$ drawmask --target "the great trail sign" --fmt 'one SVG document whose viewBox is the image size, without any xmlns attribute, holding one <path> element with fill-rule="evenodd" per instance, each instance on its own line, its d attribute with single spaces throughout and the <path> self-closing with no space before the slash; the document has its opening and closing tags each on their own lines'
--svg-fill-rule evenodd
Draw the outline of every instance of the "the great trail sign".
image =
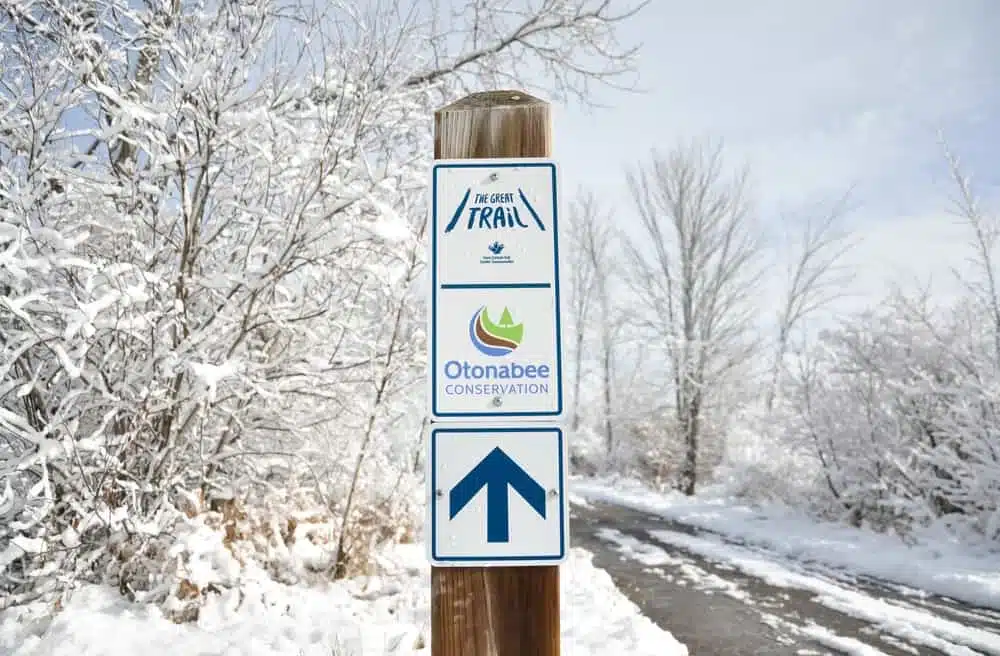
<svg viewBox="0 0 1000 656">
<path fill-rule="evenodd" d="M 432 420 L 482 418 L 559 418 L 563 409 L 558 250 L 558 205 L 556 164 L 543 159 L 436 160 L 432 169 L 431 232 L 430 403 Z"/>
<path fill-rule="evenodd" d="M 566 475 L 564 438 L 561 428 L 511 425 L 486 427 L 437 424 L 430 429 L 428 492 L 429 559 L 437 566 L 528 565 L 552 565 L 565 561 L 568 545 L 568 516 L 565 500 Z"/>
</svg>

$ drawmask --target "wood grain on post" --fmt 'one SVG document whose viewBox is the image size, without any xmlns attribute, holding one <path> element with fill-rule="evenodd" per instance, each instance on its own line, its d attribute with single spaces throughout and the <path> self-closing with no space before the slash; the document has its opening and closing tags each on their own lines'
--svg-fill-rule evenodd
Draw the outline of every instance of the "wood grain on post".
<svg viewBox="0 0 1000 656">
<path fill-rule="evenodd" d="M 559 566 L 499 567 L 432 567 L 432 656 L 560 656 Z M 520 91 L 490 91 L 470 95 L 435 112 L 435 135 L 434 154 L 436 159 L 465 159 L 550 157 L 552 136 L 550 104 Z"/>
</svg>

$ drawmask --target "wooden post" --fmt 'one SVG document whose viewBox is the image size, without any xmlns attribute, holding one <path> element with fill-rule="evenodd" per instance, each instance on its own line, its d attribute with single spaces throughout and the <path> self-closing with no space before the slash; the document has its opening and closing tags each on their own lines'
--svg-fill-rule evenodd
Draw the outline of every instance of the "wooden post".
<svg viewBox="0 0 1000 656">
<path fill-rule="evenodd" d="M 499 567 L 432 567 L 432 656 L 560 656 L 559 566 Z M 522 158 L 551 156 L 551 116 L 549 103 L 519 91 L 490 91 L 472 94 L 435 112 L 435 135 L 434 154 L 436 159 Z"/>
</svg>

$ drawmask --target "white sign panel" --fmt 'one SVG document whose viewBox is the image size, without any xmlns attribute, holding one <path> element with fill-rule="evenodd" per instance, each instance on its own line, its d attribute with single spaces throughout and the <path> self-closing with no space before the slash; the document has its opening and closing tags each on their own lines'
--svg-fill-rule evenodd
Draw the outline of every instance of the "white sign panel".
<svg viewBox="0 0 1000 656">
<path fill-rule="evenodd" d="M 510 426 L 488 427 L 437 424 L 431 428 L 429 437 L 428 522 L 430 533 L 428 552 L 432 565 L 439 566 L 554 565 L 564 561 L 568 550 L 568 512 L 566 500 L 565 445 L 561 429 L 554 426 Z"/>
<path fill-rule="evenodd" d="M 563 411 L 558 245 L 558 205 L 556 165 L 551 161 L 538 159 L 501 159 L 497 160 L 436 160 L 432 174 L 431 312 L 430 320 L 431 415 L 434 420 L 485 417 L 557 418 Z"/>
</svg>

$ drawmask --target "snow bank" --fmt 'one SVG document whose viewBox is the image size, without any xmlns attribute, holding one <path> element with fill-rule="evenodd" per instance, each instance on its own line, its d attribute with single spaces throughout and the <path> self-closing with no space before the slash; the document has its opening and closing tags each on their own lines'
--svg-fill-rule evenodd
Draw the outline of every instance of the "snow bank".
<svg viewBox="0 0 1000 656">
<path fill-rule="evenodd" d="M 561 624 L 563 633 L 562 652 L 564 656 L 608 656 L 612 655 L 647 656 L 687 656 L 689 651 L 668 632 L 661 629 L 640 613 L 638 607 L 618 591 L 607 572 L 593 566 L 592 553 L 573 547 L 568 564 L 564 568 L 561 578 L 562 608 Z"/>
<path fill-rule="evenodd" d="M 241 588 L 210 598 L 196 623 L 180 625 L 168 621 L 156 606 L 129 603 L 111 588 L 91 586 L 80 589 L 66 601 L 64 610 L 51 619 L 41 607 L 16 608 L 0 614 L 0 653 L 16 656 L 133 656 L 174 656 L 178 654 L 233 656 L 383 656 L 429 656 L 429 574 L 422 545 L 400 545 L 382 555 L 381 562 L 389 574 L 340 582 L 321 588 L 281 585 L 259 571 L 246 571 Z M 563 653 L 567 656 L 626 654 L 633 656 L 685 656 L 686 648 L 642 615 L 615 587 L 607 573 L 593 566 L 589 552 L 574 548 L 561 576 L 563 605 Z"/>
<path fill-rule="evenodd" d="M 758 606 L 762 600 L 750 594 L 734 581 L 722 579 L 704 570 L 688 558 L 672 555 L 659 545 L 670 545 L 736 570 L 775 587 L 813 592 L 812 601 L 833 610 L 877 627 L 880 632 L 953 656 L 973 656 L 977 654 L 1000 656 L 1000 635 L 931 613 L 924 609 L 876 598 L 855 589 L 800 571 L 796 565 L 745 547 L 725 543 L 718 537 L 696 537 L 673 531 L 647 531 L 657 544 L 642 541 L 613 529 L 600 530 L 601 538 L 614 545 L 623 556 L 651 567 L 669 565 L 682 572 L 685 580 L 701 590 L 717 590 L 750 606 Z M 809 619 L 803 625 L 780 616 L 762 613 L 762 620 L 785 628 L 850 656 L 878 656 L 886 653 L 849 636 L 841 636 Z"/>
<path fill-rule="evenodd" d="M 822 564 L 829 567 L 904 585 L 978 606 L 1000 609 L 1000 554 L 975 549 L 933 533 L 917 534 L 918 543 L 910 546 L 893 536 L 873 533 L 838 524 L 818 522 L 800 512 L 777 506 L 768 506 L 757 509 L 741 505 L 728 498 L 689 498 L 679 494 L 657 494 L 636 483 L 625 481 L 573 480 L 570 486 L 573 494 L 594 501 L 607 501 L 658 515 L 723 535 L 732 540 L 771 551 L 796 560 Z"/>
<path fill-rule="evenodd" d="M 886 632 L 949 654 L 970 654 L 979 653 L 1000 656 L 1000 635 L 932 615 L 920 609 L 906 608 L 789 568 L 778 562 L 742 547 L 725 544 L 715 539 L 705 539 L 669 531 L 651 531 L 650 535 L 661 543 L 675 546 L 718 562 L 728 563 L 744 573 L 777 587 L 794 588 L 814 593 L 816 602 L 847 615 L 858 618 L 877 626 Z M 976 652 L 955 649 L 964 646 L 972 647 Z"/>
</svg>

